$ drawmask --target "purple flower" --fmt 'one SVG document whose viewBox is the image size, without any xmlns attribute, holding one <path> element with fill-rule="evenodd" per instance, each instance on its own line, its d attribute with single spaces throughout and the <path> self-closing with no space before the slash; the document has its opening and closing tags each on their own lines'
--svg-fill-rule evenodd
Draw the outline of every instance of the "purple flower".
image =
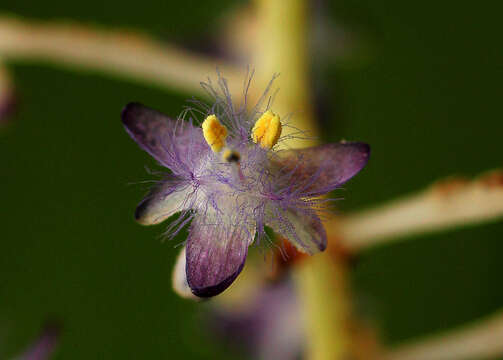
<svg viewBox="0 0 503 360">
<path fill-rule="evenodd" d="M 197 102 L 198 108 L 189 108 L 175 121 L 159 112 L 137 103 L 129 103 L 122 112 L 122 121 L 131 137 L 163 166 L 172 172 L 156 185 L 136 209 L 135 219 L 143 225 L 157 224 L 177 213 L 181 213 L 167 231 L 173 236 L 192 219 L 186 246 L 186 280 L 192 292 L 198 297 L 212 297 L 224 291 L 235 279 L 243 268 L 249 246 L 254 240 L 266 237 L 263 227 L 268 226 L 289 240 L 300 250 L 309 254 L 325 250 L 327 237 L 317 212 L 326 206 L 326 200 L 319 198 L 344 183 L 365 167 L 369 157 L 369 146 L 363 143 L 343 142 L 304 149 L 278 150 L 276 144 L 288 137 L 281 137 L 282 124 L 279 119 L 269 108 L 259 109 L 267 95 L 269 86 L 259 102 L 252 110 L 248 109 L 246 98 L 240 107 L 233 104 L 225 79 L 220 77 L 215 88 L 210 81 L 202 84 L 214 101 L 211 107 Z M 200 127 L 195 125 L 193 119 L 185 120 L 188 114 L 202 114 L 205 118 Z"/>
</svg>

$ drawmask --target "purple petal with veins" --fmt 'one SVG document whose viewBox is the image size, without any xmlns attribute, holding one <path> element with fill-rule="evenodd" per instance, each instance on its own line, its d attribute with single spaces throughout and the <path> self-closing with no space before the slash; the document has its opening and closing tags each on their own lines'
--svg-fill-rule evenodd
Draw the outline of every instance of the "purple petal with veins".
<svg viewBox="0 0 503 360">
<path fill-rule="evenodd" d="M 249 243 L 253 240 L 254 234 L 250 234 L 246 229 L 240 226 L 207 223 L 202 217 L 196 218 L 191 226 L 189 235 L 186 246 L 186 266 L 187 282 L 195 295 L 201 297 L 209 297 L 217 295 L 226 289 L 235 279 L 243 268 L 247 253 Z"/>
<path fill-rule="evenodd" d="M 310 208 L 292 208 L 287 210 L 275 209 L 271 210 L 272 215 L 266 219 L 266 225 L 271 227 L 277 233 L 288 239 L 299 251 L 307 253 L 311 255 L 325 250 L 327 243 L 327 239 L 325 230 L 317 214 Z"/>
<path fill-rule="evenodd" d="M 191 186 L 180 182 L 166 181 L 155 186 L 145 198 L 138 205 L 135 212 L 135 218 L 141 225 L 151 225 L 160 223 L 176 213 L 187 210 L 192 208 L 191 197 Z"/>
<path fill-rule="evenodd" d="M 186 270 L 186 250 L 184 246 L 178 255 L 176 260 L 172 275 L 172 282 L 173 290 L 180 296 L 184 298 L 191 299 L 198 299 L 192 292 L 189 286 L 187 281 Z"/>
<path fill-rule="evenodd" d="M 209 151 L 200 130 L 188 122 L 180 120 L 175 121 L 155 110 L 138 103 L 130 103 L 122 110 L 122 121 L 127 131 L 143 150 L 147 152 L 161 164 L 170 169 L 176 175 L 185 176 L 190 175 L 192 165 L 191 160 Z"/>
<path fill-rule="evenodd" d="M 291 191 L 298 192 L 307 196 L 316 196 L 324 194 L 333 190 L 345 183 L 354 176 L 367 164 L 370 154 L 370 148 L 366 143 L 352 142 L 340 142 L 342 143 L 327 144 L 309 148 L 279 151 L 272 160 L 280 170 L 283 182 L 291 184 Z"/>
</svg>

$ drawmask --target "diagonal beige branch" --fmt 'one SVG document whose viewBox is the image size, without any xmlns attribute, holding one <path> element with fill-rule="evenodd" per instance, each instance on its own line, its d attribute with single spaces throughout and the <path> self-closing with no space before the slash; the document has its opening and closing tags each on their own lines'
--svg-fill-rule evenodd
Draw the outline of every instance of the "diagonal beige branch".
<svg viewBox="0 0 503 360">
<path fill-rule="evenodd" d="M 244 71 L 240 68 L 216 59 L 194 54 L 174 46 L 153 40 L 144 34 L 130 31 L 121 31 L 101 30 L 73 23 L 30 22 L 7 16 L 0 16 L 0 57 L 10 60 L 29 60 L 44 61 L 73 68 L 82 68 L 97 71 L 140 82 L 192 92 L 201 92 L 200 81 L 214 73 L 217 66 L 231 83 L 242 84 Z"/>
<path fill-rule="evenodd" d="M 382 360 L 449 360 L 454 359 L 458 360 L 488 358 L 503 355 L 503 310 L 500 311 L 485 319 L 442 334 L 431 336 L 425 339 L 401 345 L 387 353 Z"/>
<path fill-rule="evenodd" d="M 456 178 L 452 178 L 439 182 L 422 192 L 392 202 L 388 204 L 335 219 L 327 229 L 331 237 L 340 239 L 342 246 L 350 251 L 356 251 L 384 243 L 395 241 L 399 238 L 416 234 L 432 232 L 497 220 L 503 218 L 503 170 L 495 170 L 472 181 Z"/>
</svg>

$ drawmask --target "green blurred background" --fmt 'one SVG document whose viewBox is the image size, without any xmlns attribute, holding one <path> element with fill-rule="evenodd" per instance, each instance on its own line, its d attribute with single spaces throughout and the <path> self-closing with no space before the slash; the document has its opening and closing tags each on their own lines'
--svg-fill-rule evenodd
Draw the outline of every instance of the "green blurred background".
<svg viewBox="0 0 503 360">
<path fill-rule="evenodd" d="M 89 72 L 75 72 L 41 64 L 9 63 L 19 98 L 19 108 L 11 123 L 0 130 L 0 147 L 2 203 L 0 255 L 0 357 L 16 353 L 34 338 L 46 317 L 58 318 L 65 325 L 61 345 L 55 359 L 113 359 L 136 358 L 233 359 L 243 354 L 228 349 L 214 339 L 201 320 L 199 305 L 179 298 L 171 291 L 171 270 L 178 250 L 173 247 L 178 242 L 161 242 L 162 225 L 148 229 L 135 224 L 131 214 L 147 188 L 137 183 L 150 178 L 143 166 L 155 167 L 154 161 L 136 147 L 119 122 L 120 109 L 129 101 L 140 101 L 174 116 L 179 113 L 189 95 L 132 84 Z M 338 210 L 346 211 L 381 202 L 422 188 L 437 179 L 454 174 L 474 175 L 501 165 L 503 57 L 499 6 L 483 2 L 340 1 L 326 2 L 328 16 L 337 25 L 355 34 L 363 49 L 314 69 L 316 85 L 325 103 L 323 125 L 329 135 L 325 140 L 352 139 L 370 142 L 373 152 L 369 167 L 347 186 Z M 404 242 L 371 250 L 361 255 L 352 272 L 358 309 L 378 325 L 385 344 L 389 344 L 462 324 L 503 307 L 500 255 L 503 251 L 503 226 L 501 222 L 429 236 L 419 236 Z M 37 19 L 72 19 L 102 26 L 122 26 L 141 29 L 178 44 L 206 47 L 204 40 L 222 14 L 245 2 L 228 1 L 136 2 L 90 0 L 85 2 L 2 0 L 0 11 Z"/>
</svg>

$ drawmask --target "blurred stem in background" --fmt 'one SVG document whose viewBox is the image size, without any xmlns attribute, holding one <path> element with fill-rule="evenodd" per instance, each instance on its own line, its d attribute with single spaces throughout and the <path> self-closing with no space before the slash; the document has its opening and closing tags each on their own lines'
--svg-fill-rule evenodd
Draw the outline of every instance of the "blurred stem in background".
<svg viewBox="0 0 503 360">
<path fill-rule="evenodd" d="M 308 136 L 318 136 L 318 128 L 313 112 L 311 86 L 309 79 L 309 50 L 307 41 L 309 28 L 310 11 L 308 2 L 304 0 L 292 0 L 285 6 L 284 0 L 255 0 L 258 20 L 258 29 L 257 48 L 254 53 L 259 83 L 265 85 L 271 73 L 280 72 L 280 76 L 275 84 L 281 89 L 274 101 L 274 109 L 281 114 L 293 112 L 291 125 L 306 132 Z M 345 284 L 346 268 L 338 259 L 329 257 L 331 252 L 327 251 L 308 258 L 303 264 L 294 268 L 294 278 L 297 284 L 297 291 L 302 304 L 303 318 L 306 322 L 307 342 L 307 359 L 322 360 L 345 359 L 349 354 L 347 334 L 348 310 L 347 290 Z M 286 146 L 297 147 L 309 146 L 313 144 L 305 140 L 291 139 Z"/>
<path fill-rule="evenodd" d="M 425 190 L 390 202 L 371 209 L 361 211 L 328 221 L 327 228 L 329 238 L 339 238 L 344 249 L 351 252 L 359 252 L 373 246 L 398 240 L 418 234 L 443 231 L 456 228 L 497 221 L 503 217 L 503 170 L 493 170 L 478 177 L 473 180 L 457 177 L 453 177 L 437 182 Z"/>
<path fill-rule="evenodd" d="M 309 75 L 310 71 L 308 42 L 310 11 L 308 2 L 304 0 L 295 0 L 289 1 L 287 7 L 282 0 L 255 0 L 257 21 L 257 32 L 256 47 L 252 63 L 257 71 L 258 89 L 262 89 L 270 80 L 272 74 L 277 73 L 281 74 L 273 84 L 280 89 L 274 101 L 275 111 L 283 115 L 292 114 L 292 125 L 302 131 L 308 136 L 318 136 L 318 125 L 313 115 L 312 86 Z M 312 146 L 317 140 L 310 141 L 293 139 L 285 145 L 298 148 Z M 288 127 L 283 135 L 289 135 Z"/>
<path fill-rule="evenodd" d="M 85 69 L 112 75 L 147 84 L 160 86 L 200 95 L 204 94 L 200 84 L 208 75 L 214 73 L 217 64 L 222 72 L 230 82 L 241 84 L 242 68 L 212 58 L 194 54 L 184 49 L 154 40 L 139 32 L 102 30 L 69 22 L 63 23 L 45 23 L 27 22 L 3 15 L 0 19 L 0 57 L 5 56 L 6 60 L 47 62 L 70 68 Z"/>
<path fill-rule="evenodd" d="M 410 341 L 394 348 L 382 357 L 385 360 L 436 360 L 467 359 L 493 358 L 500 356 L 503 352 L 503 311 L 500 311 L 484 319 L 464 326 L 458 329 L 428 337 L 418 341 Z"/>
</svg>

